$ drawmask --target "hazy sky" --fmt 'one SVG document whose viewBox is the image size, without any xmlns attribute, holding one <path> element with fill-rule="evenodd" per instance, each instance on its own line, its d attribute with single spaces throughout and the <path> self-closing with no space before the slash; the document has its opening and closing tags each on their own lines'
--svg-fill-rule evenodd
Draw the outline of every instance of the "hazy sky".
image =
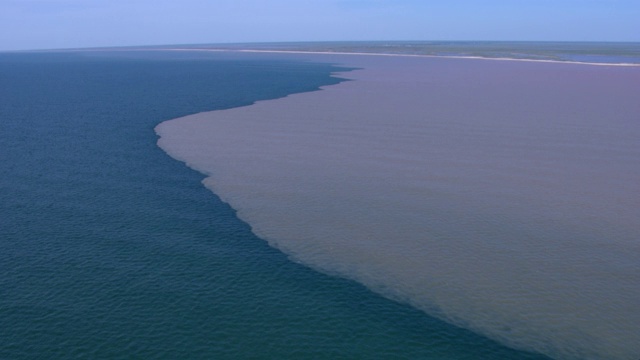
<svg viewBox="0 0 640 360">
<path fill-rule="evenodd" d="M 0 0 L 0 50 L 33 49 L 133 45 L 214 43 L 229 42 L 349 40 L 568 40 L 591 41 L 640 41 L 640 0 L 170 0 Z"/>
</svg>

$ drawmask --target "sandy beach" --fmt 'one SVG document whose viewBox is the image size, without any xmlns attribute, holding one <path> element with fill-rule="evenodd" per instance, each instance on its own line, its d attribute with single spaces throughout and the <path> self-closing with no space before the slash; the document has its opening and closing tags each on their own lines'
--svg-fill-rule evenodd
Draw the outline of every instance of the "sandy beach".
<svg viewBox="0 0 640 360">
<path fill-rule="evenodd" d="M 640 168 L 639 161 L 640 67 L 631 67 L 373 55 L 273 54 L 274 58 L 289 58 L 333 63 L 358 69 L 335 75 L 350 80 L 315 92 L 298 94 L 245 107 L 193 115 L 161 123 L 156 129 L 161 149 L 207 176 L 203 184 L 229 203 L 260 237 L 298 261 L 322 271 L 353 279 L 377 292 L 514 347 L 538 352 L 560 359 L 635 359 L 640 351 L 640 225 Z"/>
</svg>

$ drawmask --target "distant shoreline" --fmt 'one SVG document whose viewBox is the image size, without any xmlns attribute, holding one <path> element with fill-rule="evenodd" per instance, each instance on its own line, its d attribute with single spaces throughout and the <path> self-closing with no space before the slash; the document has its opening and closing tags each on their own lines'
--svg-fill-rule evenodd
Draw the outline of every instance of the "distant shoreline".
<svg viewBox="0 0 640 360">
<path fill-rule="evenodd" d="M 453 55 L 438 55 L 416 54 L 361 52 L 343 52 L 321 51 L 288 50 L 234 49 L 219 49 L 213 48 L 209 49 L 187 48 L 167 48 L 165 49 L 153 49 L 161 51 L 195 51 L 218 52 L 260 53 L 300 54 L 327 55 L 345 55 L 368 56 L 410 57 L 427 58 L 471 59 L 478 60 L 516 61 L 527 62 L 552 63 L 589 65 L 600 66 L 623 66 L 638 67 L 640 64 L 632 63 L 605 63 L 591 62 L 569 61 L 558 60 L 538 59 L 512 58 L 504 57 L 492 57 Z"/>
<path fill-rule="evenodd" d="M 411 51 L 405 52 L 392 42 L 391 48 L 397 50 L 387 52 L 385 44 L 381 44 L 370 46 L 364 45 L 354 46 L 353 51 L 340 45 L 316 48 L 312 45 L 301 48 L 293 46 L 278 49 L 278 45 L 262 47 L 250 44 L 226 45 L 183 45 L 97 48 L 53 50 L 37 50 L 45 52 L 100 52 L 113 51 L 117 52 L 138 51 L 166 51 L 240 53 L 286 54 L 297 55 L 339 55 L 372 56 L 426 58 L 438 58 L 484 60 L 571 64 L 599 66 L 634 67 L 640 67 L 640 49 L 622 49 L 624 54 L 608 52 L 612 49 L 600 48 L 569 48 L 565 49 L 551 48 L 546 48 L 542 44 L 540 50 L 534 47 L 523 49 L 503 43 L 501 48 L 480 48 L 472 46 L 456 45 L 451 48 L 419 48 L 420 44 L 414 46 Z M 594 58 L 610 59 L 610 61 L 583 61 L 570 58 L 577 56 Z M 362 46 L 369 49 L 362 51 Z M 508 56 L 511 52 L 515 56 Z"/>
<path fill-rule="evenodd" d="M 341 55 L 461 59 L 576 64 L 583 65 L 636 67 L 640 66 L 640 43 L 588 42 L 557 42 L 481 41 L 372 41 L 338 42 L 324 41 L 322 42 L 279 42 L 257 43 L 199 44 L 140 45 L 136 46 L 30 50 L 25 52 L 102 52 L 175 51 L 233 53 L 249 53 L 303 55 Z"/>
</svg>

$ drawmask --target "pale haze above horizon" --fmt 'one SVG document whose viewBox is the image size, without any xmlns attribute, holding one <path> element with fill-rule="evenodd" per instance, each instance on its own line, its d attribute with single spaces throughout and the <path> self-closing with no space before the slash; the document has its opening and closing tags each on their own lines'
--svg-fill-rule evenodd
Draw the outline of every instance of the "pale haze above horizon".
<svg viewBox="0 0 640 360">
<path fill-rule="evenodd" d="M 450 0 L 446 1 L 408 0 L 215 0 L 0 0 L 0 51 L 17 50 L 148 45 L 298 41 L 433 40 L 559 41 L 640 41 L 640 0 Z"/>
</svg>

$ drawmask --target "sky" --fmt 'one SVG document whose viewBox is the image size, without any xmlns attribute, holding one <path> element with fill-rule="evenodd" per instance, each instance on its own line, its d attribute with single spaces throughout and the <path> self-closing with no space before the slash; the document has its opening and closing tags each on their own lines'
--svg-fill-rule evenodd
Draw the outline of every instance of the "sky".
<svg viewBox="0 0 640 360">
<path fill-rule="evenodd" d="M 503 40 L 544 41 L 640 41 L 640 0 L 169 0 L 0 0 L 0 50 L 15 50 L 150 45 L 301 41 L 407 40 Z"/>
</svg>

